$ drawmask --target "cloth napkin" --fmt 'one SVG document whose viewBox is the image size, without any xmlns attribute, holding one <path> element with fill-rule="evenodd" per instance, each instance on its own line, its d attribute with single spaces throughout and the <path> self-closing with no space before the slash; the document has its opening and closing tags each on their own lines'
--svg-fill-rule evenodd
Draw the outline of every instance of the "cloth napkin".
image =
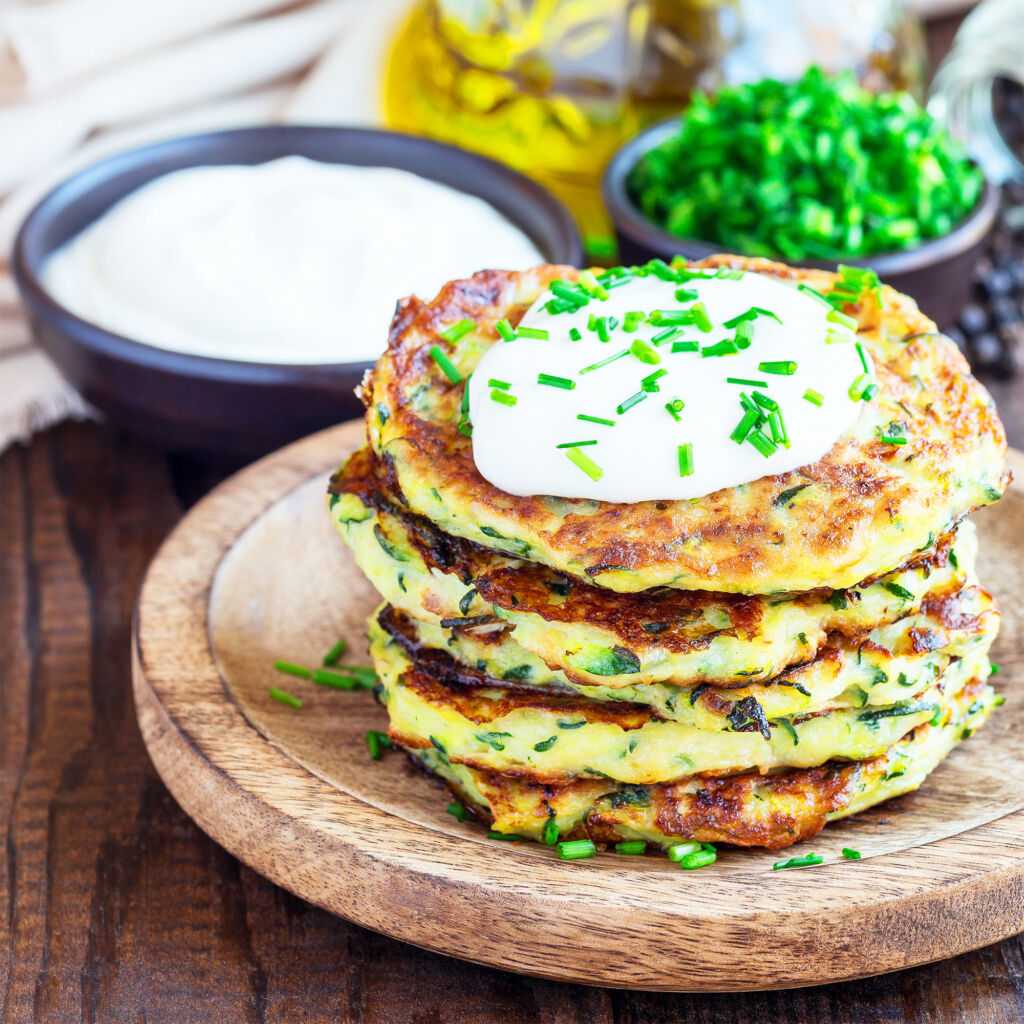
<svg viewBox="0 0 1024 1024">
<path fill-rule="evenodd" d="M 391 37 L 410 0 L 310 0 L 299 4 L 276 0 L 55 0 L 4 6 L 0 0 L 0 259 L 0 451 L 65 418 L 94 415 L 33 341 L 10 274 L 9 256 L 20 222 L 41 197 L 65 177 L 103 157 L 153 141 L 198 132 L 270 122 L 371 125 L 381 123 L 380 71 Z"/>
</svg>

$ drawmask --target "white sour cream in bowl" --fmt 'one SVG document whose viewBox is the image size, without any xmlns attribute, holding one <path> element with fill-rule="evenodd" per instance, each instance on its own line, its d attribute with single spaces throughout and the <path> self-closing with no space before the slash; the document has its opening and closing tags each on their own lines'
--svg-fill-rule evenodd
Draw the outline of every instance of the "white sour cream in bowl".
<svg viewBox="0 0 1024 1024">
<path fill-rule="evenodd" d="M 163 349 L 230 360 L 283 364 L 329 364 L 372 361 L 382 352 L 397 298 L 410 294 L 432 297 L 444 283 L 487 267 L 524 269 L 545 261 L 530 239 L 487 202 L 403 170 L 324 163 L 293 155 L 258 165 L 199 166 L 166 174 L 124 198 L 46 260 L 41 279 L 54 299 L 75 315 L 119 335 Z"/>
</svg>

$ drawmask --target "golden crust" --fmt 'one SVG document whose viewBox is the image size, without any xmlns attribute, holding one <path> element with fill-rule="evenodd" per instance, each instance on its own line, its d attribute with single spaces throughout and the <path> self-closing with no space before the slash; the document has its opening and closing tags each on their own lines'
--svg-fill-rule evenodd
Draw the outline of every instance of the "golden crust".
<svg viewBox="0 0 1024 1024">
<path fill-rule="evenodd" d="M 449 533 L 540 562 L 612 590 L 631 593 L 660 585 L 743 594 L 848 587 L 902 563 L 972 508 L 996 500 L 1006 484 L 1004 431 L 987 392 L 971 375 L 963 357 L 908 298 L 886 287 L 881 311 L 869 303 L 844 307 L 861 322 L 860 337 L 876 364 L 880 395 L 866 406 L 852 434 L 842 437 L 824 458 L 794 472 L 715 492 L 700 500 L 620 504 L 511 496 L 485 481 L 474 465 L 471 441 L 457 430 L 463 385 L 452 385 L 429 357 L 432 344 L 443 347 L 465 376 L 497 337 L 494 324 L 504 316 L 515 323 L 551 280 L 575 276 L 571 268 L 547 266 L 521 273 L 488 271 L 448 284 L 430 304 L 411 297 L 402 302 L 392 325 L 388 349 L 362 386 L 370 442 L 389 467 L 397 494 L 411 510 L 432 520 Z M 702 261 L 697 266 L 730 265 L 827 290 L 836 276 L 822 271 L 798 270 L 768 261 L 721 256 Z M 902 448 L 878 441 L 874 428 L 900 420 L 910 441 Z M 480 327 L 453 346 L 440 337 L 441 329 L 467 317 Z M 784 492 L 810 483 L 790 500 Z"/>
</svg>

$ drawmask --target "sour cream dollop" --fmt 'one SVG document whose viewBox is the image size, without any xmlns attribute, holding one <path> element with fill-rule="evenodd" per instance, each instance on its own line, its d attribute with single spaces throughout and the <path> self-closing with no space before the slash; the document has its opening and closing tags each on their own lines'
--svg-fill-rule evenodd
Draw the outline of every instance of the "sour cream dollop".
<svg viewBox="0 0 1024 1024">
<path fill-rule="evenodd" d="M 548 495 L 615 502 L 693 498 L 816 462 L 853 426 L 864 403 L 850 391 L 857 380 L 862 388 L 874 380 L 870 357 L 857 344 L 854 326 L 821 297 L 757 273 L 745 272 L 734 278 L 706 276 L 673 283 L 653 275 L 633 278 L 573 311 L 551 313 L 552 292 L 544 293 L 526 313 L 515 341 L 498 341 L 484 354 L 469 382 L 473 453 L 478 470 L 492 484 L 513 495 Z M 760 400 L 764 418 L 739 441 L 733 439 L 749 406 Z M 787 441 L 777 443 L 769 411 L 775 403 Z M 700 303 L 708 319 L 689 313 Z M 548 337 L 528 337 L 532 328 Z"/>
<path fill-rule="evenodd" d="M 55 299 L 76 315 L 121 335 L 164 349 L 234 360 L 310 364 L 373 360 L 382 352 L 397 298 L 410 294 L 431 298 L 444 283 L 487 267 L 524 269 L 544 261 L 530 239 L 486 202 L 402 170 L 321 163 L 293 156 L 253 166 L 203 166 L 170 173 L 131 193 L 52 256 L 43 269 L 43 282 Z"/>
</svg>

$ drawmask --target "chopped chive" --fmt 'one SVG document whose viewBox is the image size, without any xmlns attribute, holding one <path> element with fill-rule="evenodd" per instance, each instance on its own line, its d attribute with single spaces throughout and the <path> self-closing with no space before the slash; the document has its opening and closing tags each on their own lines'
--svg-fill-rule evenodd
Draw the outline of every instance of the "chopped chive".
<svg viewBox="0 0 1024 1024">
<path fill-rule="evenodd" d="M 698 293 L 696 289 L 692 289 L 681 287 L 675 290 L 674 296 L 677 302 L 683 303 L 698 300 Z"/>
<path fill-rule="evenodd" d="M 837 309 L 832 308 L 826 316 L 826 321 L 839 324 L 856 333 L 859 327 L 859 323 L 857 319 L 841 312 Z"/>
<path fill-rule="evenodd" d="M 608 299 L 609 295 L 607 291 L 590 270 L 582 270 L 578 276 L 578 283 L 581 288 L 590 295 L 602 300 Z"/>
<path fill-rule="evenodd" d="M 554 818 L 549 818 L 544 827 L 542 834 L 542 840 L 545 845 L 549 846 L 553 846 L 557 844 L 559 839 L 559 828 Z"/>
<path fill-rule="evenodd" d="M 651 342 L 656 345 L 660 345 L 674 339 L 684 332 L 680 326 L 670 326 L 657 333 L 652 337 Z"/>
<path fill-rule="evenodd" d="M 554 281 L 549 285 L 549 289 L 553 295 L 568 302 L 576 308 L 581 308 L 589 303 L 590 297 L 583 288 L 576 286 L 570 285 L 562 281 Z"/>
<path fill-rule="evenodd" d="M 595 482 L 599 480 L 603 475 L 603 470 L 595 463 L 583 452 L 576 447 L 564 449 L 566 455 L 572 462 Z"/>
<path fill-rule="evenodd" d="M 506 343 L 515 340 L 516 335 L 508 320 L 503 318 L 496 322 L 495 327 L 498 333 Z"/>
<path fill-rule="evenodd" d="M 493 840 L 499 840 L 515 842 L 524 841 L 524 837 L 520 835 L 512 833 L 504 833 L 492 830 L 487 833 L 487 838 Z"/>
<path fill-rule="evenodd" d="M 781 318 L 774 312 L 762 307 L 753 306 L 751 309 L 755 314 L 773 319 L 782 326 L 783 323 Z"/>
<path fill-rule="evenodd" d="M 758 363 L 758 368 L 760 372 L 777 375 L 794 375 L 797 369 L 797 363 L 794 361 L 770 361 Z"/>
<path fill-rule="evenodd" d="M 457 821 L 461 823 L 468 819 L 469 814 L 465 806 L 461 802 L 453 801 L 447 805 L 446 812 L 456 818 Z"/>
<path fill-rule="evenodd" d="M 575 311 L 579 308 L 569 301 L 561 299 L 551 299 L 544 303 L 542 308 L 551 315 L 555 315 L 571 311 Z"/>
<path fill-rule="evenodd" d="M 776 409 L 771 412 L 768 418 L 768 424 L 770 431 L 772 441 L 777 445 L 784 445 L 786 439 L 784 430 L 778 410 Z"/>
<path fill-rule="evenodd" d="M 700 843 L 696 841 L 687 841 L 675 844 L 669 848 L 666 852 L 668 859 L 673 862 L 678 863 L 685 857 L 701 851 L 702 847 Z"/>
<path fill-rule="evenodd" d="M 773 438 L 777 427 L 778 432 L 781 437 L 781 442 L 784 447 L 790 449 L 790 440 L 781 409 L 775 409 L 769 422 L 772 424 Z"/>
<path fill-rule="evenodd" d="M 897 446 L 902 446 L 907 444 L 908 440 L 906 437 L 882 437 L 877 439 L 886 444 Z"/>
<path fill-rule="evenodd" d="M 778 447 L 774 441 L 759 429 L 753 429 L 747 436 L 746 440 L 750 442 L 763 457 L 768 458 L 776 451 Z"/>
<path fill-rule="evenodd" d="M 708 866 L 716 862 L 717 858 L 717 853 L 713 850 L 702 850 L 698 852 L 691 853 L 681 858 L 679 862 L 680 868 L 687 870 L 692 870 Z"/>
<path fill-rule="evenodd" d="M 583 421 L 591 422 L 603 425 L 614 426 L 616 421 L 609 419 L 591 416 L 586 414 L 577 414 L 577 419 Z"/>
<path fill-rule="evenodd" d="M 871 383 L 871 376 L 867 373 L 863 373 L 855 379 L 848 389 L 848 394 L 851 400 L 857 401 L 861 399 L 865 391 Z"/>
<path fill-rule="evenodd" d="M 705 305 L 701 302 L 697 302 L 690 310 L 694 323 L 702 333 L 708 333 L 713 329 L 713 325 L 707 313 Z"/>
<path fill-rule="evenodd" d="M 861 859 L 862 854 L 858 851 L 850 848 L 843 847 L 841 851 L 842 855 L 845 859 L 856 860 Z"/>
<path fill-rule="evenodd" d="M 610 339 L 610 327 L 608 317 L 600 316 L 595 320 L 595 329 L 599 339 L 602 342 L 608 342 Z"/>
<path fill-rule="evenodd" d="M 467 416 L 469 411 L 470 397 L 470 384 L 472 373 L 466 377 L 462 396 L 460 404 L 460 411 L 463 416 Z"/>
<path fill-rule="evenodd" d="M 871 369 L 864 349 L 862 343 L 857 342 L 855 347 L 863 369 L 864 373 L 870 373 Z"/>
<path fill-rule="evenodd" d="M 558 842 L 559 857 L 563 860 L 585 859 L 595 856 L 596 852 L 596 845 L 590 840 L 576 840 L 572 841 Z"/>
<path fill-rule="evenodd" d="M 642 378 L 641 382 L 642 386 L 646 386 L 652 384 L 668 373 L 666 369 L 662 368 L 653 372 Z"/>
<path fill-rule="evenodd" d="M 745 411 L 754 410 L 760 417 L 761 413 L 761 408 L 744 392 L 740 392 L 740 403 L 744 410 Z"/>
<path fill-rule="evenodd" d="M 682 325 L 694 323 L 695 321 L 692 309 L 690 310 L 655 310 L 650 313 L 647 318 L 650 323 L 657 326 Z"/>
<path fill-rule="evenodd" d="M 333 666 L 345 652 L 347 648 L 347 642 L 343 639 L 339 639 L 329 650 L 324 656 L 322 660 L 322 664 L 327 667 Z"/>
<path fill-rule="evenodd" d="M 778 410 L 779 406 L 775 400 L 759 391 L 754 391 L 752 395 L 754 403 L 762 409 L 768 412 L 773 412 Z"/>
<path fill-rule="evenodd" d="M 737 327 L 742 323 L 753 319 L 757 315 L 754 311 L 754 306 L 747 310 L 747 311 L 729 319 L 723 322 L 723 328 L 732 330 Z"/>
<path fill-rule="evenodd" d="M 616 360 L 630 354 L 630 349 L 626 348 L 612 356 L 598 362 L 590 365 L 580 370 L 578 374 L 582 375 L 597 369 L 603 367 Z"/>
<path fill-rule="evenodd" d="M 736 384 L 753 387 L 768 387 L 768 383 L 764 381 L 742 378 L 726 377 L 726 383 Z"/>
<path fill-rule="evenodd" d="M 749 348 L 753 338 L 754 326 L 751 321 L 744 321 L 737 327 L 733 341 L 737 348 L 743 350 Z"/>
<path fill-rule="evenodd" d="M 544 329 L 520 326 L 517 331 L 518 337 L 525 338 L 531 338 L 545 340 L 549 340 L 549 331 Z"/>
<path fill-rule="evenodd" d="M 616 410 L 619 415 L 623 415 L 625 411 L 627 411 L 645 399 L 649 393 L 642 390 L 631 396 L 618 406 Z"/>
<path fill-rule="evenodd" d="M 392 749 L 393 745 L 386 733 L 375 730 L 368 730 L 365 735 L 365 739 L 368 747 L 371 759 L 376 760 L 380 759 L 382 749 Z"/>
<path fill-rule="evenodd" d="M 737 280 L 741 280 L 744 275 L 744 271 L 739 268 L 734 268 L 722 266 L 716 269 L 714 277 L 720 279 Z"/>
<path fill-rule="evenodd" d="M 598 444 L 597 440 L 584 440 L 578 441 L 561 443 L 556 445 L 556 448 L 562 449 L 565 448 L 574 448 L 594 445 Z"/>
<path fill-rule="evenodd" d="M 572 341 L 577 342 L 582 339 L 582 335 L 579 329 L 575 327 L 571 327 L 569 331 L 569 336 Z"/>
<path fill-rule="evenodd" d="M 568 378 L 542 373 L 538 373 L 537 384 L 545 385 L 567 390 L 573 390 L 576 386 L 574 381 Z"/>
<path fill-rule="evenodd" d="M 617 842 L 614 847 L 616 853 L 622 855 L 640 855 L 646 852 L 646 842 L 641 840 Z"/>
<path fill-rule="evenodd" d="M 669 281 L 677 281 L 677 274 L 660 258 L 654 258 L 646 263 L 646 268 L 662 280 Z"/>
<path fill-rule="evenodd" d="M 681 417 L 679 414 L 685 406 L 685 404 L 680 398 L 675 398 L 665 404 L 666 409 L 677 422 L 681 421 Z"/>
<path fill-rule="evenodd" d="M 472 437 L 472 424 L 467 417 L 463 417 L 458 423 L 457 428 L 460 434 L 467 437 Z"/>
<path fill-rule="evenodd" d="M 628 333 L 632 333 L 636 331 L 645 318 L 645 314 L 641 311 L 630 311 L 625 314 L 623 325 L 623 330 Z"/>
<path fill-rule="evenodd" d="M 775 870 L 818 865 L 823 863 L 823 858 L 817 854 L 813 853 L 804 856 L 791 858 L 791 859 L 774 863 L 772 868 Z"/>
<path fill-rule="evenodd" d="M 860 297 L 860 293 L 834 287 L 826 294 L 826 298 L 834 308 L 838 304 L 855 303 L 859 301 Z"/>
<path fill-rule="evenodd" d="M 510 387 L 510 383 L 498 379 L 492 378 L 488 380 L 488 387 L 492 388 L 496 388 L 504 390 L 508 390 Z"/>
<path fill-rule="evenodd" d="M 307 679 L 311 677 L 312 672 L 309 668 L 285 661 L 275 661 L 274 666 L 277 671 L 298 677 Z"/>
<path fill-rule="evenodd" d="M 430 347 L 430 354 L 435 362 L 452 384 L 457 384 L 463 381 L 463 376 L 454 365 L 446 354 L 436 345 Z"/>
<path fill-rule="evenodd" d="M 862 401 L 869 402 L 879 393 L 879 387 L 876 383 L 872 382 L 863 392 L 861 396 Z"/>
<path fill-rule="evenodd" d="M 456 323 L 441 331 L 440 332 L 440 337 L 449 342 L 454 343 L 475 329 L 476 325 L 474 321 L 467 318 Z"/>
<path fill-rule="evenodd" d="M 738 443 L 742 443 L 760 418 L 760 413 L 755 410 L 747 410 L 735 429 L 730 435 L 730 439 Z"/>
<path fill-rule="evenodd" d="M 854 337 L 844 331 L 839 331 L 828 329 L 825 335 L 825 344 L 849 343 Z"/>
<path fill-rule="evenodd" d="M 699 342 L 695 341 L 680 341 L 672 343 L 671 353 L 684 352 L 696 352 L 700 347 Z"/>
<path fill-rule="evenodd" d="M 661 362 L 661 356 L 648 342 L 640 338 L 636 338 L 632 343 L 630 347 L 630 352 L 642 362 L 648 364 L 657 364 Z"/>
<path fill-rule="evenodd" d="M 733 341 L 726 339 L 715 344 L 701 348 L 700 353 L 702 357 L 713 357 L 724 356 L 738 353 L 740 349 Z"/>
<path fill-rule="evenodd" d="M 490 391 L 490 398 L 494 401 L 509 407 L 514 407 L 517 403 L 517 397 L 505 391 L 495 388 Z"/>
<path fill-rule="evenodd" d="M 350 692 L 357 688 L 358 682 L 354 676 L 324 669 L 317 669 L 311 675 L 311 681 L 316 684 Z"/>
<path fill-rule="evenodd" d="M 819 407 L 823 406 L 824 400 L 824 396 L 812 389 L 807 389 L 802 397 L 807 401 Z"/>
<path fill-rule="evenodd" d="M 810 286 L 800 282 L 797 286 L 800 291 L 814 299 L 831 311 L 833 307 L 826 297 L 820 292 Z"/>
<path fill-rule="evenodd" d="M 678 446 L 678 459 L 679 473 L 680 477 L 686 477 L 692 475 L 694 471 L 694 467 L 692 451 L 692 443 L 688 442 Z"/>
<path fill-rule="evenodd" d="M 272 686 L 269 690 L 270 697 L 293 708 L 301 708 L 303 703 L 301 699 L 277 688 Z"/>
</svg>

